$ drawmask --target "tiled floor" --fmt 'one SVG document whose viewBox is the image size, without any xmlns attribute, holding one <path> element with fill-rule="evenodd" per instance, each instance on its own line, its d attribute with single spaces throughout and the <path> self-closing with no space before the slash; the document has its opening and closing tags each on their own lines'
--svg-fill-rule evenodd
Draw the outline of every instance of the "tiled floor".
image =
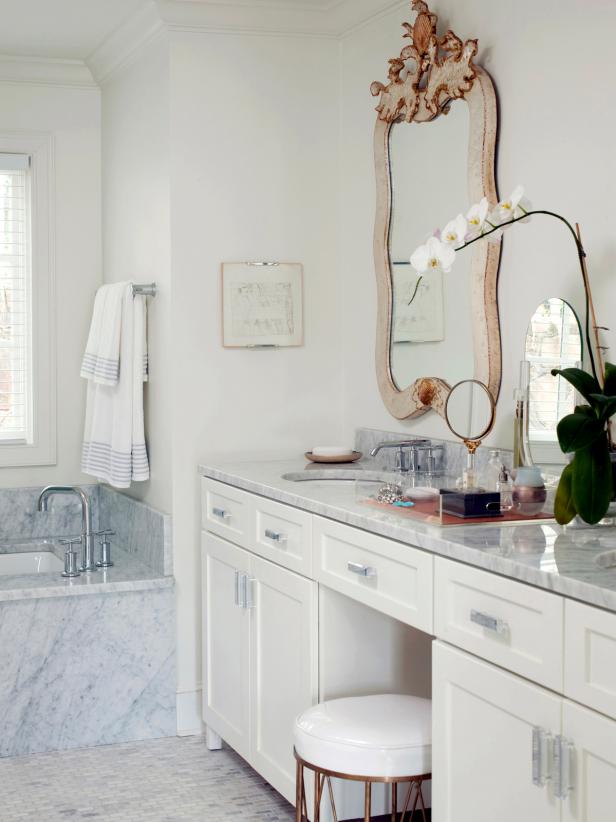
<svg viewBox="0 0 616 822">
<path fill-rule="evenodd" d="M 210 753 L 200 738 L 173 738 L 0 760 L 0 822 L 75 822 L 82 819 L 103 822 L 217 822 L 224 820 L 275 822 L 293 820 L 294 816 L 291 806 L 229 749 Z"/>
</svg>

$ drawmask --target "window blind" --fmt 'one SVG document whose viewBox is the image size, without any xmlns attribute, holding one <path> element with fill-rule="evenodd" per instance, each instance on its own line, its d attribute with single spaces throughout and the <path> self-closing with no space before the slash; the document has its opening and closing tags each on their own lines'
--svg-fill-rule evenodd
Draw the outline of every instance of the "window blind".
<svg viewBox="0 0 616 822">
<path fill-rule="evenodd" d="M 30 157 L 26 154 L 0 153 L 0 443 L 30 441 L 32 412 L 31 324 L 31 306 Z"/>
</svg>

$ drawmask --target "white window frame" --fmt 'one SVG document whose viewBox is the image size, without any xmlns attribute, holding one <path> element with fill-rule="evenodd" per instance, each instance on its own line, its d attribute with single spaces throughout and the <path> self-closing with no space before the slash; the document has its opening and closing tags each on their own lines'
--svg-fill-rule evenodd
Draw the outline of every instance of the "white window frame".
<svg viewBox="0 0 616 822">
<path fill-rule="evenodd" d="M 31 157 L 31 277 L 32 340 L 31 359 L 32 436 L 29 442 L 0 444 L 0 468 L 56 464 L 56 348 L 54 250 L 55 245 L 53 139 L 51 135 L 26 132 L 0 132 L 0 152 L 27 154 Z"/>
</svg>

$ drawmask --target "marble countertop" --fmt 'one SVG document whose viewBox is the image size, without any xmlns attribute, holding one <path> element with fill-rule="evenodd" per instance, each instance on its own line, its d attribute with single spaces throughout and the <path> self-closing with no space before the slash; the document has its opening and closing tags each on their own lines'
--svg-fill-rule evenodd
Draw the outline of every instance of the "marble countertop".
<svg viewBox="0 0 616 822">
<path fill-rule="evenodd" d="M 265 497 L 386 537 L 550 591 L 616 612 L 616 552 L 612 567 L 608 557 L 607 567 L 599 566 L 598 557 L 616 549 L 616 526 L 605 526 L 590 528 L 562 527 L 554 523 L 464 525 L 444 528 L 411 520 L 403 515 L 370 507 L 359 500 L 355 482 L 338 482 L 327 479 L 301 482 L 283 479 L 282 475 L 290 473 L 312 476 L 326 468 L 330 477 L 343 478 L 346 471 L 359 468 L 367 474 L 376 467 L 373 461 L 363 460 L 345 468 L 307 465 L 303 459 L 267 459 L 260 458 L 212 458 L 198 468 L 202 475 Z"/>
<path fill-rule="evenodd" d="M 14 600 L 139 591 L 174 587 L 174 576 L 165 576 L 149 568 L 115 543 L 112 547 L 114 566 L 106 569 L 99 569 L 95 572 L 82 573 L 79 577 L 64 579 L 59 572 L 16 575 L 0 575 L 0 602 Z M 0 554 L 42 551 L 50 551 L 63 561 L 64 546 L 52 538 L 48 540 L 1 540 L 0 545 Z"/>
</svg>

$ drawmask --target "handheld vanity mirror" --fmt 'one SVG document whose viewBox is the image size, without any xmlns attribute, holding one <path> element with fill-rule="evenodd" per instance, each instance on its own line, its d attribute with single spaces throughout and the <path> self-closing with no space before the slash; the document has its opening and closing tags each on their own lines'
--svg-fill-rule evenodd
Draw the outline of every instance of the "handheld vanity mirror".
<svg viewBox="0 0 616 822">
<path fill-rule="evenodd" d="M 475 463 L 475 453 L 481 442 L 492 429 L 495 419 L 495 401 L 487 386 L 478 380 L 470 379 L 459 382 L 450 389 L 445 405 L 445 419 L 450 430 L 456 437 L 462 439 L 468 450 L 467 464 L 462 476 L 462 488 L 476 488 Z"/>
</svg>

